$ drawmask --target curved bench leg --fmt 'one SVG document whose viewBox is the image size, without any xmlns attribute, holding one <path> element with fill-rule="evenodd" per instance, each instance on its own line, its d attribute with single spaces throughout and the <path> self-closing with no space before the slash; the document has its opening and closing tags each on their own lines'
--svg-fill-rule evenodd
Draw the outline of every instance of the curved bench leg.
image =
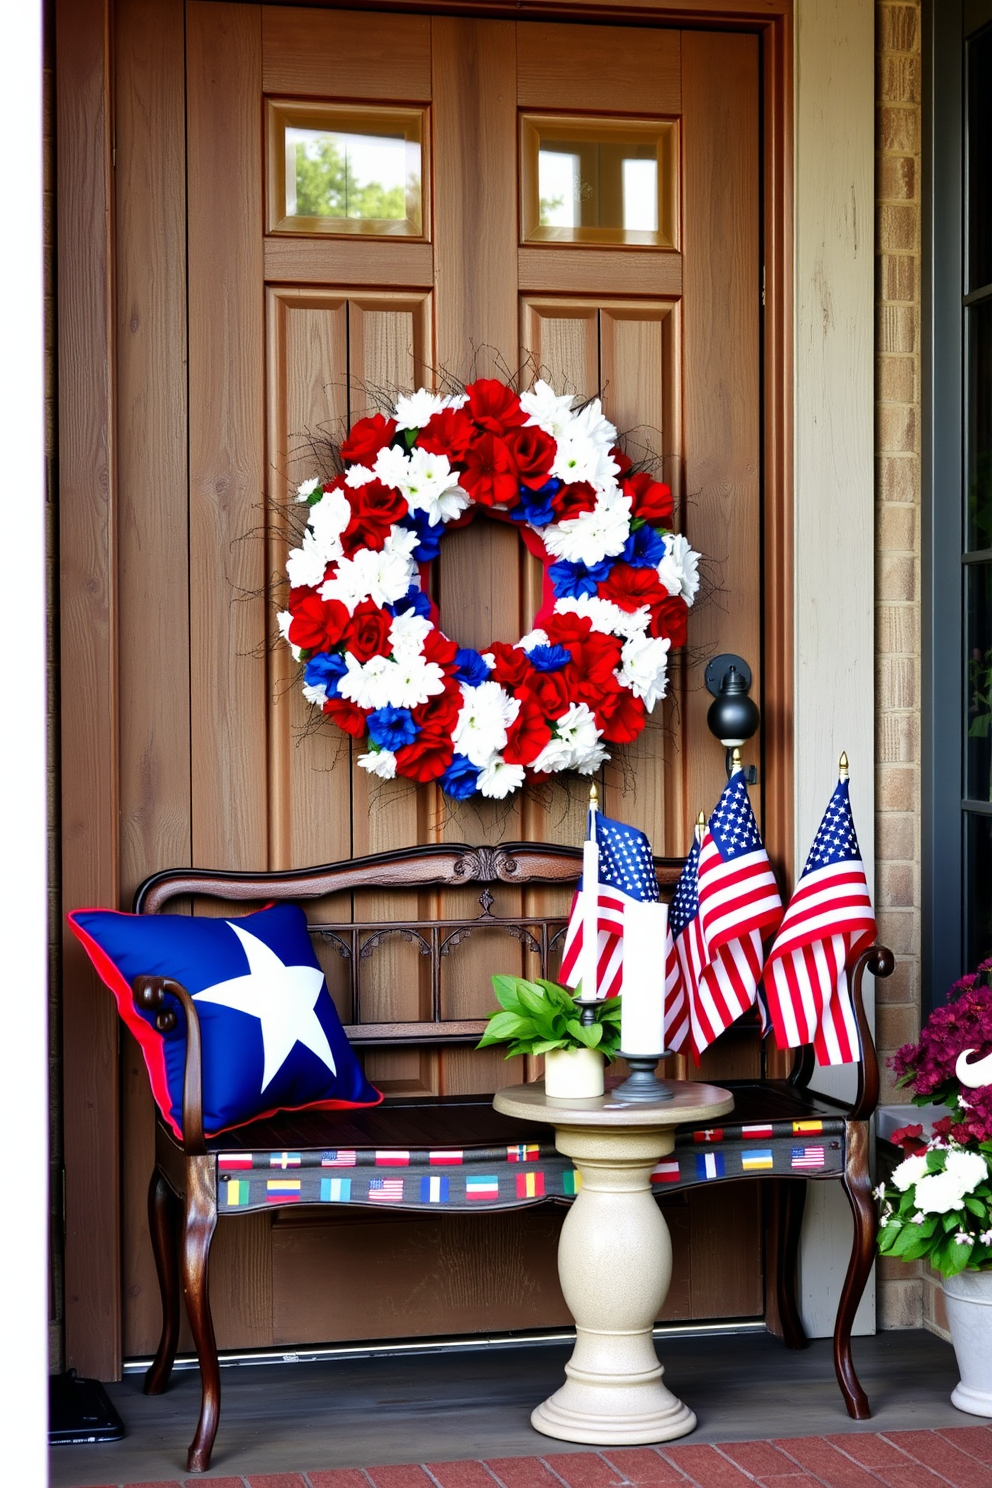
<svg viewBox="0 0 992 1488">
<path fill-rule="evenodd" d="M 208 1270 L 210 1247 L 217 1220 L 214 1159 L 205 1156 L 187 1159 L 187 1200 L 182 1259 L 183 1283 L 187 1312 L 198 1358 L 201 1376 L 201 1409 L 195 1435 L 188 1452 L 187 1469 L 190 1473 L 208 1470 L 220 1414 L 220 1378 L 218 1357 L 209 1302 Z"/>
<path fill-rule="evenodd" d="M 809 1341 L 805 1333 L 797 1300 L 797 1275 L 802 1222 L 806 1196 L 806 1180 L 772 1179 L 768 1184 L 767 1235 L 766 1250 L 769 1266 L 767 1284 L 769 1293 L 768 1324 L 771 1331 L 781 1337 L 789 1349 L 802 1349 L 808 1347 Z"/>
<path fill-rule="evenodd" d="M 180 1218 L 178 1201 L 157 1167 L 152 1174 L 148 1195 L 148 1212 L 151 1240 L 161 1296 L 163 1319 L 161 1337 L 155 1357 L 146 1374 L 143 1385 L 144 1393 L 153 1395 L 163 1392 L 168 1384 L 178 1347 L 180 1290 L 179 1286 L 177 1236 Z"/>
<path fill-rule="evenodd" d="M 847 1130 L 847 1150 L 843 1185 L 854 1217 L 854 1237 L 851 1256 L 838 1309 L 834 1334 L 834 1361 L 837 1378 L 850 1416 L 857 1421 L 871 1417 L 869 1401 L 857 1377 L 851 1355 L 851 1328 L 874 1261 L 877 1226 L 877 1214 L 871 1195 L 871 1185 L 868 1167 L 868 1127 L 866 1122 L 849 1122 Z"/>
</svg>

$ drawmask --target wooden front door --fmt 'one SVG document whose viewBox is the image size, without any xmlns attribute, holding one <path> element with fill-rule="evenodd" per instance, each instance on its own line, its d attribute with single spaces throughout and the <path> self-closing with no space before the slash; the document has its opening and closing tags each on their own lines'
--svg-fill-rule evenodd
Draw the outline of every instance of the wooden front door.
<svg viewBox="0 0 992 1488">
<path fill-rule="evenodd" d="M 148 872 L 181 863 L 224 868 L 292 867 L 427 841 L 582 840 L 586 787 L 563 784 L 482 809 L 445 802 L 433 787 L 373 783 L 353 766 L 347 738 L 330 728 L 310 731 L 286 655 L 271 644 L 289 489 L 317 468 L 314 449 L 386 395 L 423 384 L 531 369 L 582 398 L 597 394 L 631 446 L 652 447 L 679 497 L 680 526 L 707 558 L 706 597 L 692 613 L 689 652 L 673 669 L 672 693 L 637 744 L 619 752 L 604 774 L 605 810 L 647 830 L 658 853 L 685 852 L 697 808 L 713 805 L 723 780 L 722 752 L 706 732 L 701 656 L 728 649 L 746 656 L 762 688 L 759 44 L 756 35 L 216 3 L 124 0 L 118 5 L 117 198 L 120 491 L 121 878 L 125 899 Z M 535 1212 L 483 1222 L 351 1214 L 336 1219 L 262 1216 L 220 1226 L 211 1274 L 221 1348 L 545 1326 L 566 1320 L 553 1265 L 558 1216 Z M 421 219 L 367 234 L 361 223 L 286 219 L 286 126 L 368 134 L 398 115 L 413 121 L 422 145 Z M 757 1193 L 747 1186 L 720 1192 L 718 1227 L 705 1189 L 670 1214 L 679 1257 L 666 1317 L 750 1316 L 763 1311 Z M 512 529 L 482 520 L 447 538 L 436 578 L 445 629 L 467 645 L 517 638 L 536 611 L 539 577 Z M 125 1355 L 148 1352 L 158 1335 L 157 1292 L 143 1216 L 151 1143 L 150 1103 L 139 1056 L 130 1044 L 124 1059 Z M 368 1074 L 389 1093 L 487 1091 L 524 1077 L 519 1062 L 459 1049 L 369 1056 Z M 609 147 L 630 138 L 659 139 L 655 221 L 623 228 Z M 597 159 L 600 218 L 541 226 L 539 156 L 579 160 L 580 204 Z M 378 1021 L 417 1017 L 416 951 L 402 944 L 384 953 L 375 987 Z M 479 1016 L 489 1008 L 492 947 L 468 948 L 449 992 L 452 1016 Z M 706 1061 L 708 1075 L 750 1072 L 755 1046 L 732 1039 Z"/>
</svg>

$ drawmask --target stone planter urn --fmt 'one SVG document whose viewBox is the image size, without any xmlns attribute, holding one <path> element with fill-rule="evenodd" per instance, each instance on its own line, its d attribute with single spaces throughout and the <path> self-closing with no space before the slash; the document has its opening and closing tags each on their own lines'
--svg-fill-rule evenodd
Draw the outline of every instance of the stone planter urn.
<svg viewBox="0 0 992 1488">
<path fill-rule="evenodd" d="M 992 1271 L 964 1271 L 954 1277 L 944 1277 L 943 1288 L 952 1341 L 961 1378 L 951 1395 L 951 1401 L 960 1411 L 992 1418 Z"/>
<path fill-rule="evenodd" d="M 602 1096 L 604 1092 L 604 1055 L 597 1049 L 578 1047 L 549 1050 L 545 1056 L 545 1091 L 549 1097 L 559 1099 L 576 1099 Z"/>
</svg>

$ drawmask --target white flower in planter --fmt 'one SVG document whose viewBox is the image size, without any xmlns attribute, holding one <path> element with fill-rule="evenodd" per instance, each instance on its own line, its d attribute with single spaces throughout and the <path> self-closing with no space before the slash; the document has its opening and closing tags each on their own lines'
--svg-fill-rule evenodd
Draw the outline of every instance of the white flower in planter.
<svg viewBox="0 0 992 1488">
<path fill-rule="evenodd" d="M 956 1174 L 947 1172 L 938 1172 L 920 1178 L 916 1185 L 915 1199 L 920 1211 L 924 1213 L 946 1213 L 952 1210 L 961 1210 L 964 1206 L 962 1185 Z"/>
<path fill-rule="evenodd" d="M 927 1163 L 925 1155 L 916 1155 L 907 1158 L 897 1166 L 892 1175 L 892 1183 L 903 1192 L 907 1190 L 927 1173 Z"/>
<path fill-rule="evenodd" d="M 988 1176 L 988 1165 L 981 1153 L 953 1147 L 948 1153 L 945 1162 L 945 1171 L 954 1174 L 961 1186 L 964 1193 L 971 1193 L 980 1182 Z"/>
</svg>

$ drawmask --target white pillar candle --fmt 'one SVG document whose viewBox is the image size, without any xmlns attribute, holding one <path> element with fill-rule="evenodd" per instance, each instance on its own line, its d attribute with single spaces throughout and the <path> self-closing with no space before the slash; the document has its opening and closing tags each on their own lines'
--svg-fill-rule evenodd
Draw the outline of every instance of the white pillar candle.
<svg viewBox="0 0 992 1488">
<path fill-rule="evenodd" d="M 580 995 L 582 999 L 589 1000 L 597 996 L 598 934 L 598 879 L 599 851 L 595 836 L 596 811 L 593 807 L 590 811 L 590 836 L 583 845 L 583 936 L 580 963 L 581 978 Z"/>
<path fill-rule="evenodd" d="M 621 1014 L 621 1048 L 626 1055 L 658 1055 L 664 1050 L 664 1012 L 666 973 L 667 904 L 663 902 L 645 903 L 632 902 L 624 906 L 622 1003 Z"/>
</svg>

